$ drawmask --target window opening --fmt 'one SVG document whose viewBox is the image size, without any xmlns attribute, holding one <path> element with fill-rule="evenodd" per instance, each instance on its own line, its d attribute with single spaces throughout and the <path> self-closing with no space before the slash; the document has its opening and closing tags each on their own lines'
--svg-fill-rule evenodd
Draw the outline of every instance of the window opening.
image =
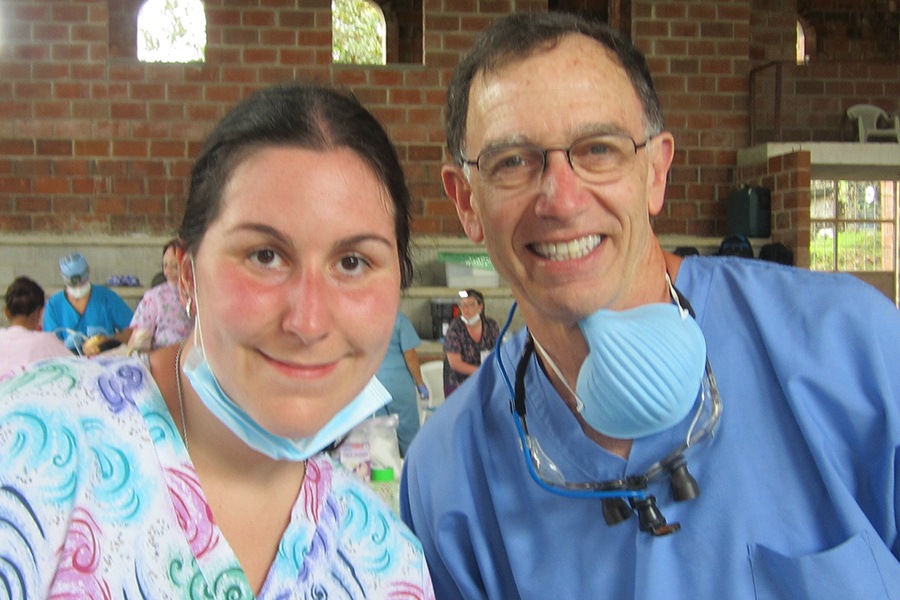
<svg viewBox="0 0 900 600">
<path fill-rule="evenodd" d="M 332 58 L 334 63 L 350 64 L 386 65 L 386 23 L 384 13 L 378 5 L 368 0 L 332 0 L 332 17 L 333 47 Z"/>
<path fill-rule="evenodd" d="M 796 21 L 796 64 L 807 64 L 809 61 L 809 57 L 806 51 L 806 36 L 801 21 Z"/>
<path fill-rule="evenodd" d="M 387 54 L 385 33 L 386 29 L 384 15 L 380 6 L 368 0 L 334 0 L 331 4 L 331 26 L 332 36 L 331 59 L 336 63 L 358 65 L 382 65 L 387 63 Z"/>
<path fill-rule="evenodd" d="M 871 272 L 895 272 L 897 265 L 897 206 L 900 189 L 900 181 L 813 180 L 811 184 L 810 241 L 810 269 L 822 271 Z"/>
<path fill-rule="evenodd" d="M 206 19 L 202 0 L 147 0 L 138 12 L 137 58 L 143 62 L 169 62 L 173 63 L 200 62 L 205 61 L 206 35 Z"/>
</svg>

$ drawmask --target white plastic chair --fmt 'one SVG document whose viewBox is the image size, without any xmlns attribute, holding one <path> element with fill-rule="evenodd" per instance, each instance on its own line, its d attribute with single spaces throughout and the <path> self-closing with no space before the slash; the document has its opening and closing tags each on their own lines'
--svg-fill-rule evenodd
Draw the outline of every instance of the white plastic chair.
<svg viewBox="0 0 900 600">
<path fill-rule="evenodd" d="M 445 401 L 443 382 L 443 360 L 437 360 L 421 363 L 420 367 L 424 383 L 429 393 L 430 398 L 427 405 L 421 407 L 420 414 L 420 419 L 423 423 L 437 407 Z"/>
<path fill-rule="evenodd" d="M 859 104 L 850 107 L 847 112 L 848 117 L 856 121 L 858 133 L 859 142 L 866 142 L 870 139 L 874 138 L 893 139 L 900 144 L 900 116 L 896 115 L 890 116 L 884 110 L 877 106 L 866 104 Z M 886 127 L 880 126 L 880 122 L 891 123 Z"/>
</svg>

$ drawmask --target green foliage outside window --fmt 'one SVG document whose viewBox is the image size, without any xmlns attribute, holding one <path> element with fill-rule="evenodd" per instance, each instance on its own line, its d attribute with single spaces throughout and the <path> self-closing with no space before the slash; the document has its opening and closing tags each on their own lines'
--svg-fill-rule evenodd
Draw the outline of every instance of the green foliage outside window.
<svg viewBox="0 0 900 600">
<path fill-rule="evenodd" d="M 332 0 L 333 62 L 347 64 L 385 64 L 385 21 L 380 8 L 366 0 Z"/>
<path fill-rule="evenodd" d="M 192 62 L 205 60 L 206 32 L 206 22 L 203 4 L 200 0 L 148 0 L 141 9 L 138 18 L 138 44 L 137 53 L 138 59 L 144 62 Z"/>
</svg>

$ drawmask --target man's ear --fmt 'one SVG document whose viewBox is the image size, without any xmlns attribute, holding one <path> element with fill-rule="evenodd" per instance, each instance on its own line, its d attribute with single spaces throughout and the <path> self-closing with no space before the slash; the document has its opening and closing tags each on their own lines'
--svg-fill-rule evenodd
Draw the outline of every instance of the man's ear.
<svg viewBox="0 0 900 600">
<path fill-rule="evenodd" d="M 670 132 L 665 131 L 654 137 L 648 146 L 649 157 L 650 163 L 648 167 L 647 192 L 648 212 L 651 217 L 658 215 L 661 211 L 664 203 L 669 171 L 674 158 L 675 147 L 674 138 Z"/>
<path fill-rule="evenodd" d="M 483 241 L 483 230 L 479 215 L 475 211 L 472 202 L 472 189 L 460 166 L 445 163 L 442 168 L 441 173 L 444 189 L 447 195 L 454 203 L 460 221 L 467 236 L 474 242 L 479 243 Z"/>
</svg>

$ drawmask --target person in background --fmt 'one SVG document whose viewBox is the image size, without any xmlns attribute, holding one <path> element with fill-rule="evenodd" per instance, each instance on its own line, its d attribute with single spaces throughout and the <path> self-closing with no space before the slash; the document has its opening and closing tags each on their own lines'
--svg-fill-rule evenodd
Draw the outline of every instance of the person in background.
<svg viewBox="0 0 900 600">
<path fill-rule="evenodd" d="M 5 304 L 3 311 L 10 327 L 0 330 L 0 381 L 16 372 L 23 371 L 27 365 L 43 359 L 61 357 L 70 357 L 71 353 L 55 335 L 43 332 L 41 325 L 45 302 L 45 291 L 34 281 L 26 277 L 18 277 L 8 286 L 4 299 Z"/>
<path fill-rule="evenodd" d="M 445 397 L 455 390 L 473 373 L 479 368 L 498 340 L 499 328 L 495 320 L 486 316 L 484 312 L 484 296 L 479 290 L 468 289 L 459 292 L 459 299 L 460 316 L 450 321 L 444 343 L 444 367 L 443 372 Z"/>
<path fill-rule="evenodd" d="M 161 271 L 155 274 L 151 280 L 151 288 L 155 287 L 167 281 L 167 278 L 164 272 Z"/>
<path fill-rule="evenodd" d="M 391 395 L 391 401 L 377 414 L 397 414 L 400 420 L 397 432 L 400 455 L 404 456 L 411 441 L 419 429 L 420 421 L 417 398 L 423 401 L 428 400 L 429 394 L 421 374 L 419 358 L 416 348 L 422 343 L 410 320 L 402 312 L 398 312 L 385 358 L 376 374 L 377 379 L 382 383 Z"/>
<path fill-rule="evenodd" d="M 492 353 L 492 357 L 425 423 L 406 454 L 400 510 L 424 546 L 439 599 L 590 598 L 692 600 L 825 600 L 900 598 L 900 382 L 897 358 L 900 314 L 887 297 L 852 276 L 809 271 L 737 256 L 679 256 L 663 251 L 650 222 L 662 209 L 676 142 L 665 126 L 644 56 L 622 35 L 602 24 L 561 13 L 517 13 L 489 25 L 459 67 L 448 88 L 447 137 L 452 161 L 441 172 L 468 238 L 484 244 L 496 270 L 508 283 L 526 325 Z"/>
<path fill-rule="evenodd" d="M 410 281 L 409 232 L 410 197 L 397 155 L 383 128 L 352 96 L 313 83 L 267 87 L 235 106 L 213 129 L 194 166 L 180 234 L 180 283 L 196 316 L 192 331 L 184 343 L 130 356 L 109 356 L 96 360 L 43 361 L 37 369 L 0 385 L 0 544 L 10 597 L 195 597 L 279 599 L 327 598 L 434 598 L 420 543 L 365 483 L 333 461 L 323 450 L 388 401 L 388 393 L 373 377 L 385 354 L 399 305 L 401 286 Z"/>
<path fill-rule="evenodd" d="M 125 301 L 112 290 L 104 286 L 90 283 L 88 263 L 81 253 L 75 252 L 64 256 L 58 262 L 65 289 L 51 296 L 44 313 L 43 326 L 44 331 L 55 333 L 72 352 L 89 356 L 97 354 L 105 348 L 127 342 L 132 332 L 130 325 L 133 313 Z"/>
<path fill-rule="evenodd" d="M 760 249 L 758 259 L 764 260 L 791 266 L 794 266 L 794 260 L 793 251 L 784 244 L 780 242 L 764 244 Z"/>
<path fill-rule="evenodd" d="M 725 237 L 722 241 L 717 251 L 717 255 L 722 256 L 736 256 L 746 258 L 754 258 L 754 251 L 751 243 L 748 237 L 743 234 L 732 234 Z"/>
<path fill-rule="evenodd" d="M 128 343 L 131 349 L 144 351 L 176 344 L 185 339 L 190 330 L 192 319 L 188 314 L 179 293 L 179 282 L 180 268 L 177 256 L 178 241 L 173 239 L 165 244 L 162 257 L 162 265 L 165 278 L 164 282 L 147 290 L 140 300 L 130 324 L 133 333 Z"/>
</svg>

